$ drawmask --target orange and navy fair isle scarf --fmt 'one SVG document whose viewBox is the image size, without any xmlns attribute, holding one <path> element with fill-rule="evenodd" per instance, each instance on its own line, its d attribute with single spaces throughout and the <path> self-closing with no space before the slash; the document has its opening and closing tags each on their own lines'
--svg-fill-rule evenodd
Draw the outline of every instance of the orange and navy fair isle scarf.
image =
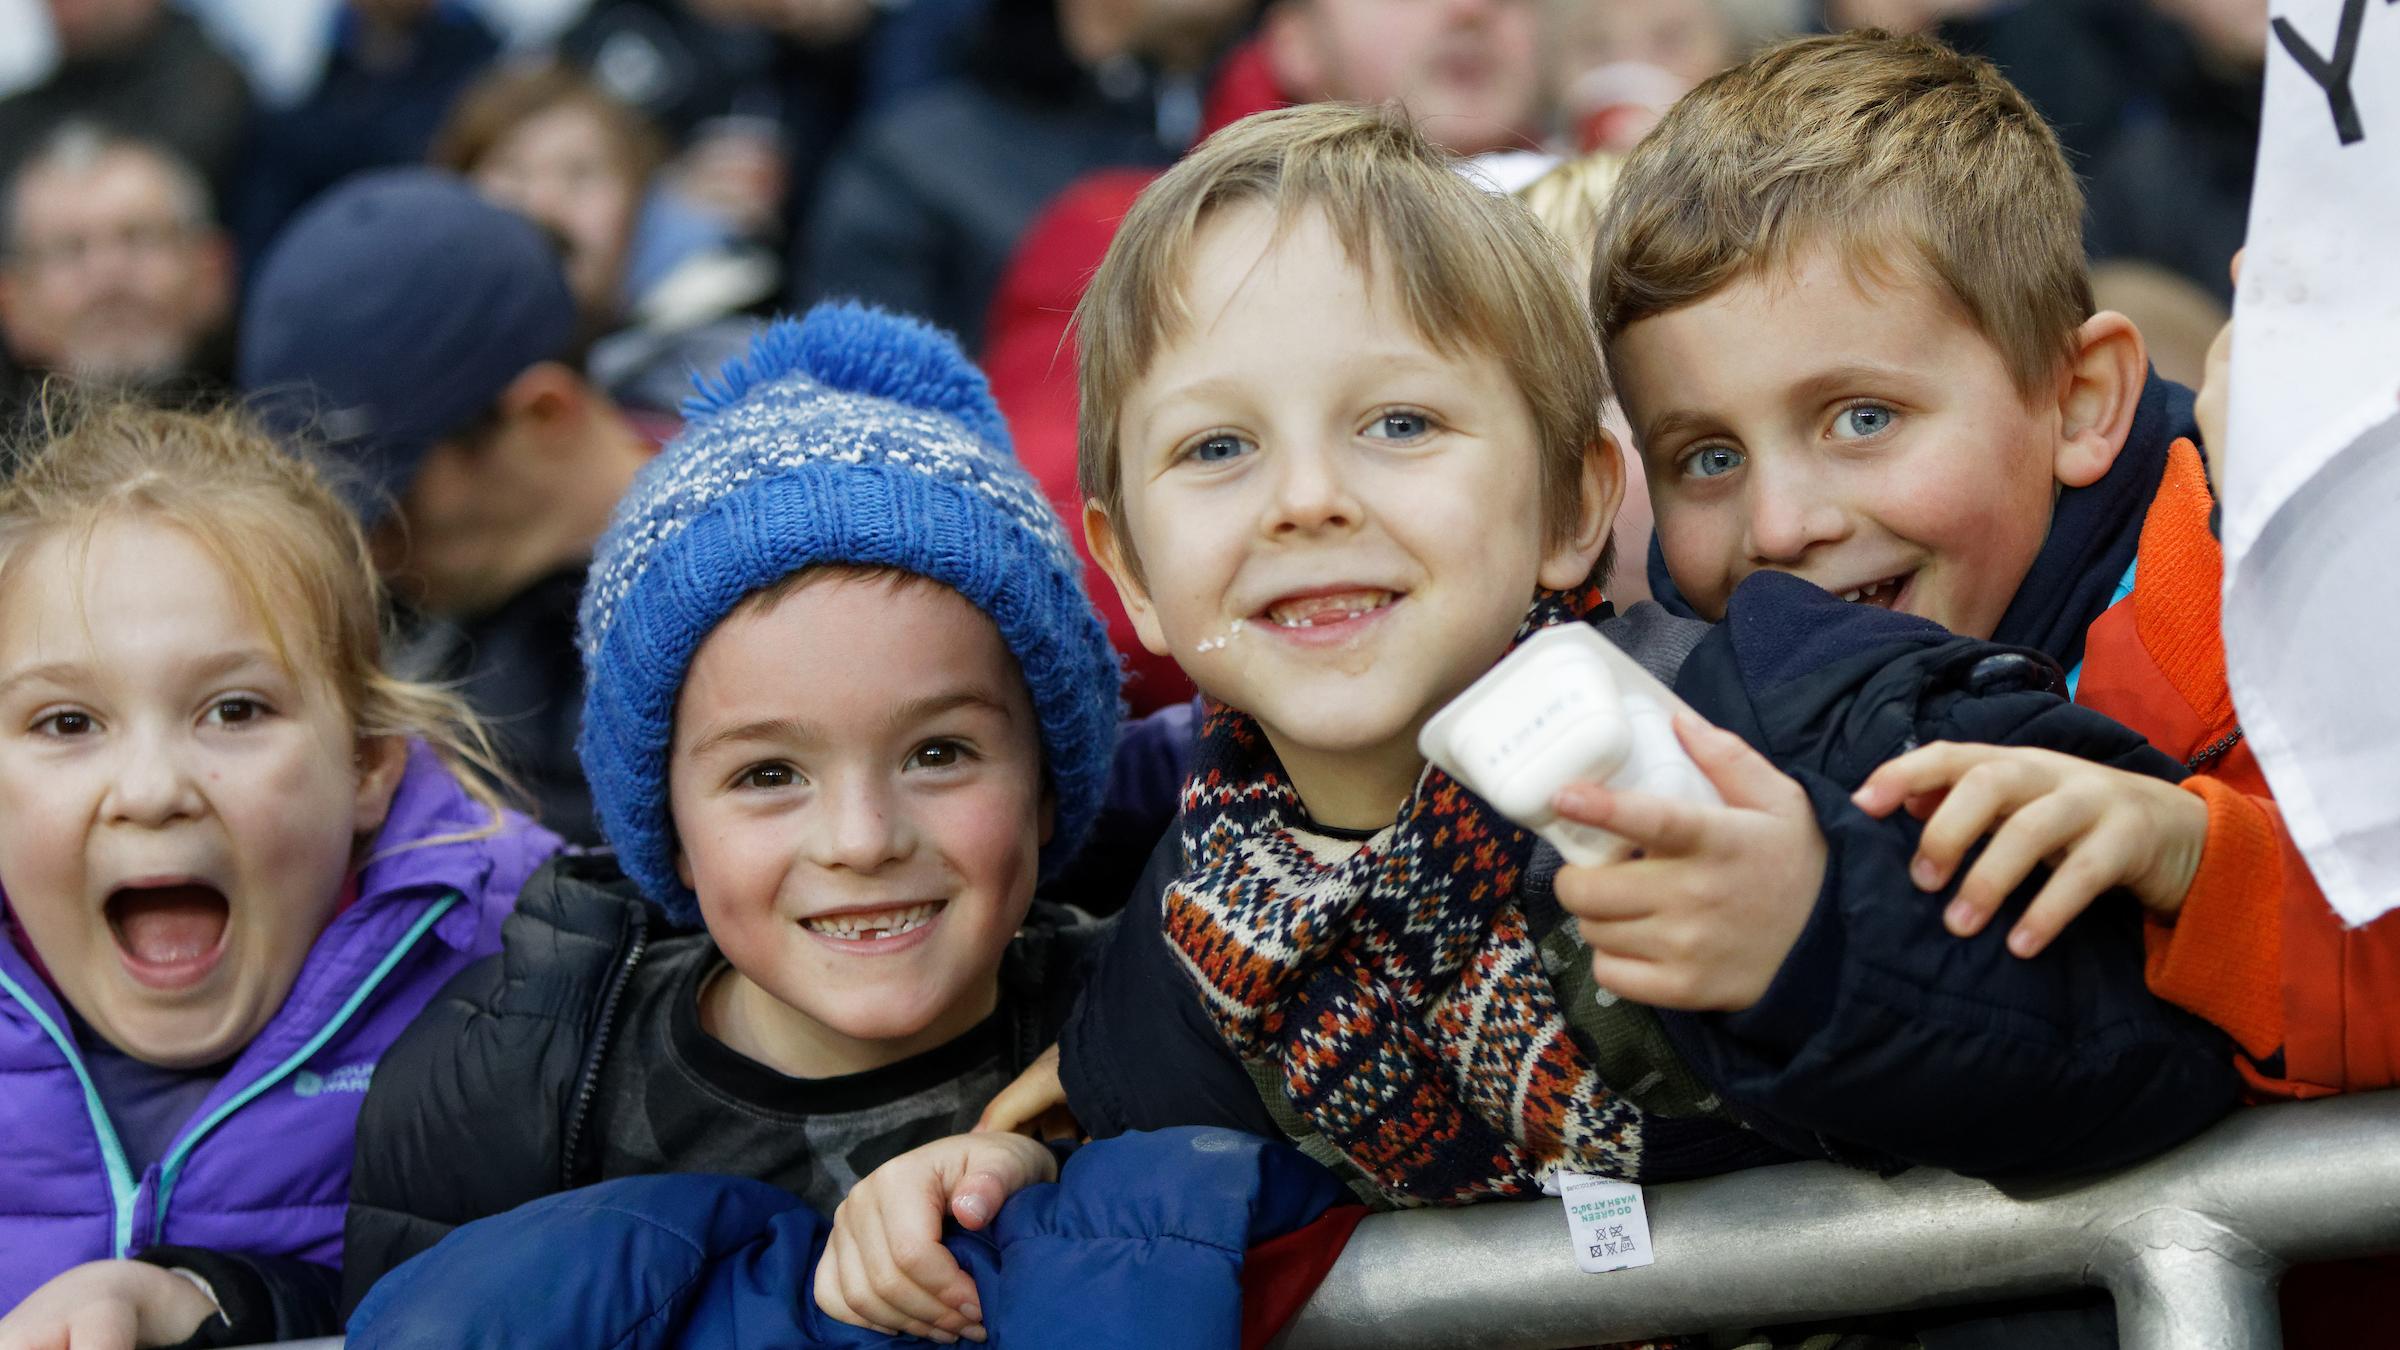
<svg viewBox="0 0 2400 1350">
<path fill-rule="evenodd" d="M 1309 828 L 1301 804 L 1255 720 L 1212 703 L 1182 802 L 1186 871 L 1165 897 L 1164 928 L 1221 1033 L 1242 1060 L 1278 1072 L 1290 1106 L 1398 1205 L 1451 1204 L 1532 1192 L 1554 1167 L 1639 1180 L 1641 1113 L 1609 1090 L 1571 1036 L 1517 893 L 1537 840 L 1430 765 L 1397 820 L 1341 862 L 1321 862 L 1298 835 Z M 1599 612 L 1598 589 L 1539 595 L 1517 637 Z"/>
</svg>

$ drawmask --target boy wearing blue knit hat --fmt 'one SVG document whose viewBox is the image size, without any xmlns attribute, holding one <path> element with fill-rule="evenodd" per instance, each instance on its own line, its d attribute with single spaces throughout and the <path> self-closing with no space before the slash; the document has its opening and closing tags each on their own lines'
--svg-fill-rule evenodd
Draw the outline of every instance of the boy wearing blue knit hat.
<svg viewBox="0 0 2400 1350">
<path fill-rule="evenodd" d="M 678 1171 L 733 1173 L 776 1182 L 829 1214 L 854 1181 L 900 1151 L 969 1128 L 986 1100 L 1058 1033 L 1081 938 L 1069 911 L 1033 899 L 1037 881 L 1070 857 L 1097 810 L 1119 711 L 1115 660 L 1080 585 L 1080 563 L 1040 490 L 1015 462 L 982 378 L 946 338 L 915 322 L 851 307 L 824 307 L 764 334 L 747 358 L 690 403 L 691 424 L 637 480 L 596 552 L 580 615 L 587 688 L 580 752 L 614 857 L 564 859 L 527 885 L 498 957 L 464 974 L 384 1060 L 364 1108 L 348 1225 L 345 1304 L 455 1226 L 566 1187 L 615 1176 Z"/>
</svg>

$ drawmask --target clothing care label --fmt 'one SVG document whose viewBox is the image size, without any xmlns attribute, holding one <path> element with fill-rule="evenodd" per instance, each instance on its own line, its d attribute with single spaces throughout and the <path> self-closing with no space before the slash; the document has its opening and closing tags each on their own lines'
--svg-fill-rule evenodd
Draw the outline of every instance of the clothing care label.
<svg viewBox="0 0 2400 1350">
<path fill-rule="evenodd" d="M 1544 1189 L 1555 1187 L 1564 1204 L 1577 1266 L 1586 1273 L 1599 1273 L 1652 1265 L 1655 1259 L 1640 1185 L 1628 1182 L 1561 1171 Z"/>
<path fill-rule="evenodd" d="M 2292 833 L 2331 904 L 2353 926 L 2400 906 L 2400 701 L 2388 696 L 2400 656 L 2400 576 L 2391 553 L 2400 532 L 2400 3 L 2393 0 L 2272 0 L 2259 160 L 2236 307 L 2228 433 L 2219 488 L 2226 574 L 2222 622 L 2234 707 Z"/>
</svg>

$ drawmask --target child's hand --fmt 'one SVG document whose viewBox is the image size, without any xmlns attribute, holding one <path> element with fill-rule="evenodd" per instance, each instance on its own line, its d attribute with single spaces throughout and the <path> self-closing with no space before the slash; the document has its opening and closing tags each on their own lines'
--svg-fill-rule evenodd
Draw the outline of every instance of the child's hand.
<svg viewBox="0 0 2400 1350">
<path fill-rule="evenodd" d="M 1067 1098 L 1059 1071 L 1060 1049 L 1055 1043 L 1043 1051 L 1033 1062 L 986 1105 L 975 1126 L 976 1131 L 999 1131 L 1022 1134 L 1038 1139 L 1075 1138 L 1081 1134 L 1079 1124 L 1067 1109 Z"/>
<path fill-rule="evenodd" d="M 1758 1002 L 1806 925 L 1822 885 L 1827 847 L 1804 789 L 1740 739 L 1688 713 L 1677 713 L 1674 726 L 1685 748 L 1725 801 L 1717 807 L 1580 783 L 1562 790 L 1554 805 L 1563 816 L 1617 833 L 1643 851 L 1628 861 L 1594 867 L 1565 866 L 1559 873 L 1555 892 L 1593 952 L 1593 977 L 1614 994 L 1653 1006 L 1689 1010 L 1739 1011 Z"/>
<path fill-rule="evenodd" d="M 1867 814 L 1881 818 L 1900 806 L 1926 822 L 1910 874 L 1922 890 L 1941 889 L 1975 841 L 1990 833 L 1993 839 L 1959 886 L 1944 916 L 1947 928 L 1961 937 L 1977 933 L 2038 864 L 2049 863 L 2052 875 L 2010 933 L 2007 946 L 2018 956 L 2034 956 L 2099 895 L 2118 886 L 2130 888 L 2145 907 L 2165 917 L 2176 914 L 2196 872 L 2209 823 L 2205 801 L 2169 783 L 2042 749 L 1936 742 L 1879 766 L 1853 797 Z"/>
<path fill-rule="evenodd" d="M 1014 1191 L 1056 1178 L 1056 1160 L 1045 1146 L 1017 1134 L 980 1132 L 940 1140 L 896 1157 L 859 1182 L 836 1211 L 832 1235 L 816 1270 L 814 1286 L 818 1307 L 837 1320 L 890 1334 L 911 1334 L 947 1344 L 964 1337 L 979 1342 L 985 1339 L 976 1287 L 941 1242 L 945 1214 L 971 1230 L 983 1228 Z"/>
<path fill-rule="evenodd" d="M 189 1339 L 204 1321 L 220 1311 L 199 1285 L 167 1268 L 133 1260 L 102 1260 L 76 1266 L 45 1282 L 0 1321 L 0 1350 L 132 1350 L 136 1347 L 172 1345 Z"/>
</svg>

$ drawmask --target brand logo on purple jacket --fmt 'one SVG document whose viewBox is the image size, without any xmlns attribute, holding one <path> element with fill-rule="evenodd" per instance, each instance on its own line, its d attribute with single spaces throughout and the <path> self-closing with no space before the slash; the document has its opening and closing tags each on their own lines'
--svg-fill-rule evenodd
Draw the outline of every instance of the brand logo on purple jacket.
<svg viewBox="0 0 2400 1350">
<path fill-rule="evenodd" d="M 342 1066 L 324 1074 L 304 1069 L 294 1075 L 292 1089 L 295 1095 L 304 1098 L 312 1098 L 325 1093 L 363 1093 L 367 1091 L 376 1064 L 370 1061 Z"/>
</svg>

